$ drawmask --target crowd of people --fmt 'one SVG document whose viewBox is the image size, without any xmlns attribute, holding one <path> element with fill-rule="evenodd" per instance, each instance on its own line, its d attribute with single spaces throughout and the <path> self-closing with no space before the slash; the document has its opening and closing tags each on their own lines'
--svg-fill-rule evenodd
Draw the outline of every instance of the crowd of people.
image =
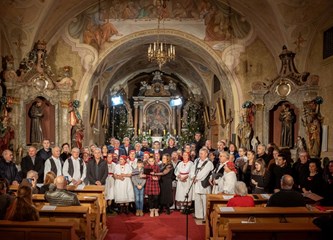
<svg viewBox="0 0 333 240">
<path fill-rule="evenodd" d="M 301 194 L 314 193 L 323 197 L 320 204 L 327 205 L 333 205 L 333 161 L 329 161 L 324 167 L 319 160 L 311 160 L 306 151 L 299 152 L 297 158 L 293 160 L 289 149 L 280 149 L 274 144 L 264 145 L 260 143 L 255 151 L 237 147 L 234 143 L 228 143 L 223 140 L 218 141 L 216 150 L 209 139 L 205 141 L 200 133 L 196 133 L 192 143 L 188 143 L 183 146 L 177 146 L 175 138 L 171 136 L 162 150 L 160 142 L 154 141 L 151 147 L 146 139 L 132 145 L 128 136 L 121 140 L 111 138 L 107 144 L 100 147 L 93 145 L 82 149 L 72 148 L 66 143 L 60 147 L 56 146 L 50 149 L 50 141 L 45 139 L 42 143 L 43 147 L 39 151 L 33 146 L 29 146 L 27 154 L 17 166 L 13 161 L 13 153 L 9 150 L 5 150 L 0 161 L 0 203 L 1 207 L 0 218 L 15 219 L 24 218 L 23 214 L 30 214 L 32 219 L 38 219 L 38 215 L 33 206 L 31 198 L 33 193 L 40 193 L 45 194 L 45 199 L 55 205 L 80 205 L 76 195 L 66 190 L 66 185 L 104 185 L 107 204 L 107 213 L 128 213 L 132 211 L 137 216 L 142 216 L 147 212 L 152 217 L 156 217 L 163 212 L 170 215 L 173 209 L 187 212 L 194 207 L 194 218 L 204 220 L 206 215 L 206 194 L 235 194 L 227 206 L 254 206 L 253 198 L 246 195 L 249 194 L 275 193 L 269 201 L 268 205 L 297 206 L 305 204 L 300 198 Z M 7 195 L 8 185 L 19 185 L 19 190 L 15 201 Z M 24 204 L 30 206 L 28 212 L 15 215 L 14 209 L 21 204 L 19 199 L 25 199 Z M 297 203 L 291 204 L 293 196 Z M 285 192 L 290 195 L 286 197 Z"/>
</svg>

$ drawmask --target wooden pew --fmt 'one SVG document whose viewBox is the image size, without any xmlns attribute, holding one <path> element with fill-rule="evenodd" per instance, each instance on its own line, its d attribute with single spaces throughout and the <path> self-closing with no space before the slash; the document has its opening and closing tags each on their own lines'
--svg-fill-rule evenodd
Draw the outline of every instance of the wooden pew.
<svg viewBox="0 0 333 240">
<path fill-rule="evenodd" d="M 34 221 L 20 222 L 14 221 L 0 220 L 0 234 L 2 240 L 46 240 L 44 239 L 53 240 L 77 240 L 79 239 L 75 232 L 74 223 L 64 222 L 52 222 Z"/>
<path fill-rule="evenodd" d="M 105 191 L 105 186 L 90 185 L 86 185 L 83 189 L 74 187 L 75 186 L 68 186 L 68 190 L 75 192 L 79 195 L 77 196 L 95 196 L 98 198 L 99 202 L 101 217 L 100 222 L 101 224 L 100 229 L 101 227 L 102 237 L 103 235 L 105 236 L 107 232 L 106 217 L 106 203 L 104 191 Z"/>
<path fill-rule="evenodd" d="M 227 235 L 228 229 L 228 225 L 232 223 L 245 223 L 251 221 L 257 223 L 311 223 L 314 217 L 316 217 L 329 213 L 320 211 L 314 208 L 310 210 L 305 207 L 294 207 L 290 208 L 282 207 L 244 207 L 222 208 L 226 206 L 220 205 L 216 205 L 212 214 L 211 215 L 211 227 L 213 230 L 213 239 L 224 239 Z"/>
<path fill-rule="evenodd" d="M 47 205 L 42 205 L 37 206 L 38 212 L 39 210 L 40 219 L 41 221 L 56 222 L 65 222 L 69 221 L 77 223 L 75 224 L 76 230 L 80 230 L 80 226 L 82 223 L 83 225 L 81 228 L 84 231 L 86 240 L 90 240 L 91 238 L 92 229 L 92 225 L 89 212 L 89 207 L 87 206 L 81 206 L 55 207 L 55 209 L 48 209 L 42 208 Z"/>
<path fill-rule="evenodd" d="M 101 215 L 101 210 L 99 200 L 99 198 L 95 196 L 92 196 L 88 194 L 89 196 L 78 195 L 78 198 L 82 206 L 87 206 L 90 208 L 89 215 L 90 213 L 90 218 L 93 226 L 94 232 L 96 239 L 99 239 L 102 234 L 101 221 L 100 223 Z M 33 203 L 37 206 L 46 204 L 47 202 L 45 199 L 44 194 L 33 194 L 32 199 L 33 197 Z"/>
<path fill-rule="evenodd" d="M 219 204 L 222 205 L 226 205 L 230 198 L 234 196 L 235 195 L 219 194 L 207 194 L 206 197 L 206 217 L 205 222 L 206 220 L 205 229 L 205 238 L 208 240 L 213 235 L 213 231 L 211 227 L 211 214 L 214 210 L 214 207 Z M 256 206 L 265 206 L 268 200 L 269 199 L 265 198 L 260 194 L 249 194 L 249 196 L 253 196 L 254 200 Z"/>
<path fill-rule="evenodd" d="M 260 239 L 288 240 L 315 240 L 320 239 L 321 230 L 318 227 L 311 223 L 254 223 L 250 224 L 234 223 L 230 223 L 228 227 L 228 231 L 227 240 L 237 240 Z"/>
</svg>

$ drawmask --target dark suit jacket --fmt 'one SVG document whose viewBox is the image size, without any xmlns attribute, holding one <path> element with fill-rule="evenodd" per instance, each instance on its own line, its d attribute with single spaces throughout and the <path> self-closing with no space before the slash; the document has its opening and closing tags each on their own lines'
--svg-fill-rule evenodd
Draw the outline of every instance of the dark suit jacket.
<svg viewBox="0 0 333 240">
<path fill-rule="evenodd" d="M 118 160 L 121 155 L 126 155 L 126 153 L 124 149 L 122 148 L 117 149 L 119 150 L 118 158 Z M 116 148 L 114 148 L 109 152 L 113 154 L 115 152 Z"/>
<path fill-rule="evenodd" d="M 87 178 L 90 185 L 95 185 L 96 180 L 97 181 L 99 181 L 103 184 L 101 185 L 105 185 L 106 178 L 108 177 L 108 169 L 107 162 L 102 159 L 100 160 L 98 164 L 97 164 L 95 159 L 93 159 L 89 161 L 87 165 Z M 98 171 L 96 171 L 96 168 L 98 168 Z M 95 173 L 99 172 L 98 173 L 98 174 Z"/>
<path fill-rule="evenodd" d="M 26 178 L 27 174 L 28 171 L 33 170 L 37 172 L 38 172 L 38 183 L 43 183 L 44 171 L 44 163 L 43 159 L 37 156 L 35 158 L 35 164 L 33 164 L 31 157 L 27 155 L 23 159 L 22 157 L 21 165 L 22 177 L 25 178 Z"/>
<path fill-rule="evenodd" d="M 126 149 L 124 145 L 122 145 L 119 147 L 125 151 L 125 155 L 128 156 L 130 151 L 133 150 L 135 150 L 133 146 L 131 145 L 128 146 L 128 151 L 126 151 Z"/>
</svg>

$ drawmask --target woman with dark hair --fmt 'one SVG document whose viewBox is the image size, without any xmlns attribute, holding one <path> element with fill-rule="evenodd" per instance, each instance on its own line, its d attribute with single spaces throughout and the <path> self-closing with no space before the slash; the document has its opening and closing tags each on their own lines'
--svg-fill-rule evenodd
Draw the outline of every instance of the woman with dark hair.
<svg viewBox="0 0 333 240">
<path fill-rule="evenodd" d="M 32 192 L 31 187 L 27 186 L 20 186 L 17 192 L 17 196 L 13 203 L 10 205 L 7 211 L 5 219 L 7 220 L 16 221 L 38 221 L 39 219 L 39 215 L 38 211 L 33 204 L 32 199 Z"/>
<path fill-rule="evenodd" d="M 166 214 L 170 214 L 170 208 L 173 204 L 172 184 L 173 178 L 173 174 L 174 170 L 173 166 L 171 162 L 171 158 L 169 154 L 163 154 L 162 157 L 162 161 L 161 172 L 159 173 L 154 173 L 154 175 L 159 176 L 161 176 L 160 181 L 160 187 L 161 191 L 160 196 L 160 212 L 164 212 L 163 211 L 164 206 L 166 209 Z"/>
<path fill-rule="evenodd" d="M 318 161 L 310 161 L 309 164 L 309 174 L 306 180 L 305 181 L 303 186 L 301 186 L 302 192 L 305 193 L 312 192 L 321 196 L 323 195 L 323 191 L 324 181 L 321 174 L 321 168 Z"/>
<path fill-rule="evenodd" d="M 256 159 L 254 164 L 254 168 L 251 172 L 251 185 L 252 193 L 259 194 L 263 193 L 267 193 L 267 187 L 270 179 L 270 175 L 268 170 L 266 169 L 264 160 L 260 158 L 258 159 Z"/>
<path fill-rule="evenodd" d="M 60 154 L 60 158 L 64 163 L 70 156 L 71 158 L 70 147 L 68 143 L 64 143 L 63 145 L 62 143 L 61 149 L 62 153 Z"/>
<path fill-rule="evenodd" d="M 101 149 L 103 161 L 104 159 L 106 161 L 108 157 L 108 149 L 106 145 L 103 145 Z"/>
<path fill-rule="evenodd" d="M 3 178 L 1 178 L 0 181 L 0 220 L 4 219 L 7 209 L 10 205 L 13 199 L 13 197 L 8 194 L 7 191 L 9 187 L 8 184 L 7 180 Z"/>
<path fill-rule="evenodd" d="M 249 189 L 250 189 L 251 175 L 251 173 L 254 168 L 254 164 L 256 156 L 254 151 L 253 150 L 249 150 L 246 155 L 247 157 L 247 161 L 245 165 L 244 163 L 243 169 L 241 169 L 243 172 L 243 180 Z"/>
</svg>

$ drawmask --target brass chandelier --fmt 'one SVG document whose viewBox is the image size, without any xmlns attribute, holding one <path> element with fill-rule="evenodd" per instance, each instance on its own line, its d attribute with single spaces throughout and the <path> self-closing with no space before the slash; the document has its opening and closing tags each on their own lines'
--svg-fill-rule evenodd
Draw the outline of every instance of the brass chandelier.
<svg viewBox="0 0 333 240">
<path fill-rule="evenodd" d="M 152 62 L 155 61 L 158 65 L 160 70 L 162 69 L 161 68 L 165 63 L 175 59 L 175 46 L 171 44 L 167 44 L 165 41 L 161 41 L 160 38 L 160 21 L 161 21 L 163 17 L 161 14 L 158 18 L 157 39 L 155 42 L 150 44 L 148 48 L 147 57 L 148 55 L 148 61 Z"/>
</svg>

